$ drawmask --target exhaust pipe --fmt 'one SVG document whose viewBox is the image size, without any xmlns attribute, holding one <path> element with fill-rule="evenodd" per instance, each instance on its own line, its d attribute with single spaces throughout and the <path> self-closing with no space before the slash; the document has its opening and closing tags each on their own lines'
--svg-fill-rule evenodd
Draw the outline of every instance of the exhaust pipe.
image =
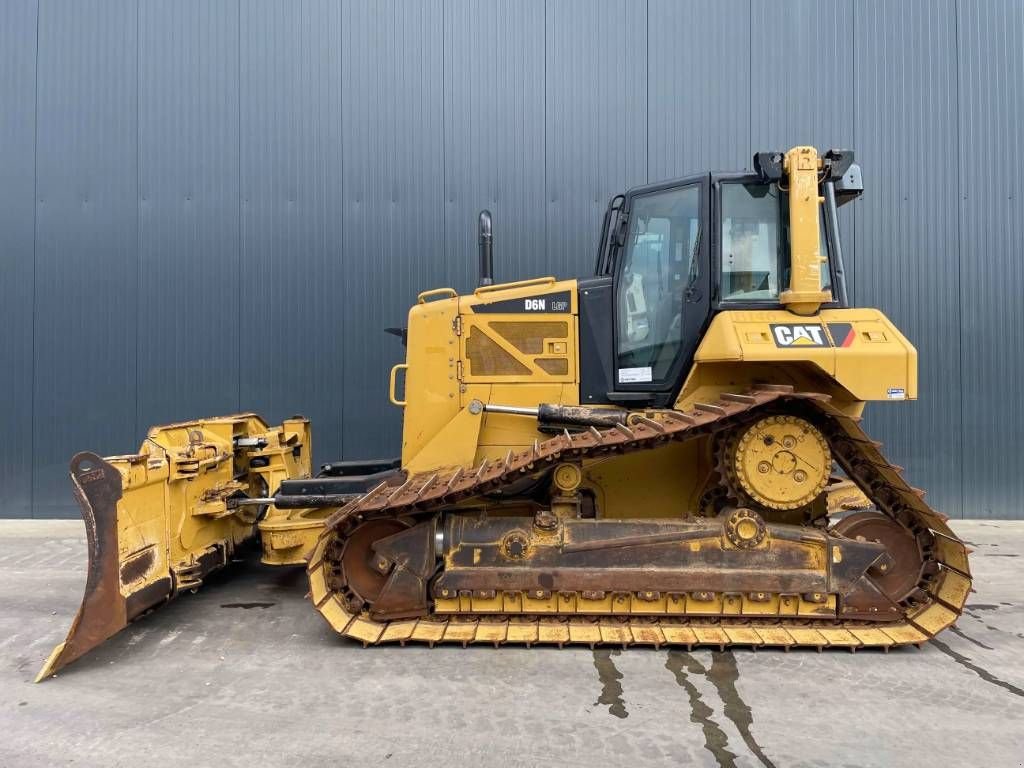
<svg viewBox="0 0 1024 768">
<path fill-rule="evenodd" d="M 493 248 L 492 219 L 490 211 L 485 209 L 480 212 L 478 229 L 479 235 L 479 286 L 488 286 L 494 284 L 493 269 Z"/>
</svg>

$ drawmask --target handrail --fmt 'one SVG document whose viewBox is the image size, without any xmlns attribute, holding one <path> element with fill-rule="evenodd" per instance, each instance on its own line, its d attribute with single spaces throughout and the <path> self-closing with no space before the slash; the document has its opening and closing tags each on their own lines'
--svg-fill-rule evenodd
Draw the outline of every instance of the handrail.
<svg viewBox="0 0 1024 768">
<path fill-rule="evenodd" d="M 454 298 L 458 296 L 457 292 L 452 288 L 439 288 L 425 291 L 418 294 L 417 300 L 419 304 L 426 303 L 427 299 L 440 296 L 444 296 L 447 298 Z"/>
<path fill-rule="evenodd" d="M 405 400 L 398 400 L 396 396 L 396 392 L 397 374 L 399 369 L 407 370 L 409 366 L 406 364 L 398 364 L 393 366 L 390 372 L 389 383 L 389 399 L 392 404 L 403 408 L 406 404 Z"/>
<path fill-rule="evenodd" d="M 479 296 L 483 294 L 498 291 L 509 290 L 534 285 L 555 283 L 558 280 L 553 276 L 546 276 L 513 282 L 479 287 L 474 291 L 474 295 Z"/>
</svg>

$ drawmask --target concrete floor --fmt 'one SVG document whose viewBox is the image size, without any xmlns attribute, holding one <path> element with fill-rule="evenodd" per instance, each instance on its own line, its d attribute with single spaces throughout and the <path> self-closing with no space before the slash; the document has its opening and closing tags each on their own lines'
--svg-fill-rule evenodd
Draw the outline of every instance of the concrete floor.
<svg viewBox="0 0 1024 768">
<path fill-rule="evenodd" d="M 69 521 L 0 521 L 0 766 L 240 765 L 429 766 L 478 765 L 610 768 L 626 765 L 786 766 L 1022 766 L 1024 758 L 1024 523 L 968 522 L 955 526 L 974 548 L 975 589 L 959 627 L 925 648 L 892 652 L 694 652 L 463 648 L 362 648 L 336 638 L 304 598 L 304 573 L 263 568 L 254 559 L 142 620 L 43 685 L 30 681 L 53 645 L 63 638 L 80 599 L 86 560 L 82 525 Z"/>
</svg>

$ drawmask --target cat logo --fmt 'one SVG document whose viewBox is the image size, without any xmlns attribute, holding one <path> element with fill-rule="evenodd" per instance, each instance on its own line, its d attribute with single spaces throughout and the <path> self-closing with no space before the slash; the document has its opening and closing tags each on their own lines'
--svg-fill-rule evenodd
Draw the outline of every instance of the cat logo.
<svg viewBox="0 0 1024 768">
<path fill-rule="evenodd" d="M 832 346 L 821 325 L 817 324 L 772 324 L 771 328 L 776 347 L 828 347 Z"/>
</svg>

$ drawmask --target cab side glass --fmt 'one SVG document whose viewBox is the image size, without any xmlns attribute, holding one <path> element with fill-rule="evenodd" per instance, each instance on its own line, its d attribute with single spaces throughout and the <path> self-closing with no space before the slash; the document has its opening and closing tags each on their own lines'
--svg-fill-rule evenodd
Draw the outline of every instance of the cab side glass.
<svg viewBox="0 0 1024 768">
<path fill-rule="evenodd" d="M 664 380 L 680 351 L 683 323 L 684 292 L 696 276 L 696 252 L 699 246 L 701 221 L 701 189 L 698 184 L 655 192 L 633 198 L 629 228 L 616 289 L 617 315 L 617 382 L 621 384 L 655 383 Z"/>
<path fill-rule="evenodd" d="M 783 247 L 780 200 L 777 185 L 728 183 L 722 186 L 722 258 L 721 298 L 726 301 L 758 301 L 777 300 L 784 280 L 784 269 L 788 268 L 788 254 Z"/>
<path fill-rule="evenodd" d="M 724 183 L 721 188 L 721 301 L 777 303 L 780 292 L 788 287 L 790 275 L 790 259 L 788 230 L 789 222 L 788 199 L 775 184 L 753 183 Z M 821 285 L 823 289 L 831 289 L 831 275 L 824 209 L 819 217 L 821 253 L 825 258 L 821 270 Z"/>
</svg>

